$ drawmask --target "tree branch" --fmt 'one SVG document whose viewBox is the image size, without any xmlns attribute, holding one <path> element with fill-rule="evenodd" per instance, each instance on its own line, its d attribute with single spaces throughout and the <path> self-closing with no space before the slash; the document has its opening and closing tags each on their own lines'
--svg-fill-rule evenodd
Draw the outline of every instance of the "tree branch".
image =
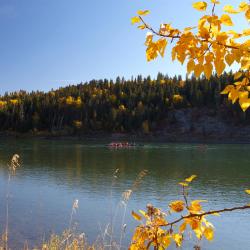
<svg viewBox="0 0 250 250">
<path fill-rule="evenodd" d="M 177 35 L 166 34 L 166 35 L 159 32 L 158 32 L 146 23 L 142 17 L 140 15 L 139 17 L 140 19 L 144 25 L 146 29 L 150 30 L 152 33 L 160 37 L 167 38 L 171 38 L 172 40 L 175 39 L 179 39 L 182 37 L 179 34 Z M 238 51 L 239 47 L 226 44 L 224 44 L 220 42 L 213 40 L 215 41 L 212 41 L 208 39 L 201 39 L 198 41 L 202 42 L 211 43 L 209 44 L 216 43 L 218 45 L 223 46 L 227 48 L 233 49 L 237 49 Z M 250 53 L 249 49 L 248 52 L 249 53 Z"/>
<path fill-rule="evenodd" d="M 178 39 L 182 36 L 179 35 L 175 35 L 175 36 L 169 34 L 167 35 L 162 34 L 156 31 L 151 27 L 147 24 L 141 16 L 139 16 L 140 19 L 144 25 L 146 29 L 150 30 L 151 32 L 158 36 L 166 38 Z"/>
<path fill-rule="evenodd" d="M 175 220 L 175 221 L 167 223 L 158 226 L 163 226 L 161 227 L 167 226 L 171 226 L 171 227 L 175 224 L 176 224 L 185 219 L 190 218 L 197 217 L 201 218 L 205 216 L 220 213 L 229 212 L 237 210 L 241 210 L 250 209 L 250 204 L 248 205 L 238 207 L 228 208 L 218 210 L 214 210 L 198 214 L 192 214 L 192 213 L 186 216 L 182 216 L 181 218 Z"/>
</svg>

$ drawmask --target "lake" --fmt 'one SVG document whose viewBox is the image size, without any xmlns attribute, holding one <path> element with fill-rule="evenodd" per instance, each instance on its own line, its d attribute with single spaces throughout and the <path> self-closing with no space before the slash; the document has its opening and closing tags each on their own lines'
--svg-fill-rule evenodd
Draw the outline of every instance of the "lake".
<svg viewBox="0 0 250 250">
<path fill-rule="evenodd" d="M 79 203 L 79 208 L 73 216 L 79 231 L 83 231 L 91 242 L 105 231 L 105 227 L 111 220 L 112 215 L 116 210 L 115 229 L 115 238 L 119 240 L 122 223 L 123 207 L 120 202 L 122 194 L 125 190 L 130 189 L 140 171 L 147 169 L 149 173 L 142 181 L 129 200 L 125 221 L 127 226 L 123 244 L 128 245 L 133 229 L 138 223 L 131 217 L 131 210 L 145 209 L 146 204 L 151 203 L 158 207 L 165 209 L 170 201 L 180 197 L 180 188 L 177 183 L 195 173 L 199 177 L 193 182 L 189 197 L 208 200 L 207 209 L 216 209 L 244 205 L 250 202 L 250 196 L 245 193 L 244 189 L 250 189 L 250 145 L 222 145 L 212 144 L 204 146 L 197 144 L 184 144 L 144 143 L 139 147 L 128 149 L 111 150 L 105 146 L 108 141 L 95 141 L 24 139 L 0 139 L 0 230 L 4 230 L 5 221 L 6 193 L 8 174 L 7 164 L 14 153 L 20 154 L 22 165 L 10 181 L 10 203 L 9 214 L 10 244 L 13 249 L 20 249 L 26 240 L 32 246 L 38 244 L 52 233 L 59 233 L 68 228 L 73 200 L 78 199 Z M 250 211 L 226 213 L 218 217 L 214 216 L 210 217 L 215 227 L 215 240 L 211 243 L 202 241 L 202 249 L 219 249 L 242 250 L 250 249 Z M 184 243 L 185 249 L 193 249 L 195 237 L 193 241 Z M 115 169 L 120 169 L 117 178 L 112 177 Z"/>
</svg>

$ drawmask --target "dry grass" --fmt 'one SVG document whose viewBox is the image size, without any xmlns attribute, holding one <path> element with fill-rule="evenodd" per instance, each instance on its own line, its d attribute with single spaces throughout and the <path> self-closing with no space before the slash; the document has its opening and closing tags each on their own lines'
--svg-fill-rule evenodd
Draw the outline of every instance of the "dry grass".
<svg viewBox="0 0 250 250">
<path fill-rule="evenodd" d="M 34 247 L 29 247 L 28 241 L 24 243 L 23 250 L 107 250 L 116 250 L 127 249 L 122 244 L 126 231 L 126 227 L 125 220 L 127 209 L 128 203 L 134 191 L 136 190 L 147 173 L 147 170 L 142 170 L 138 175 L 131 188 L 124 191 L 121 196 L 121 200 L 114 210 L 111 204 L 111 221 L 106 226 L 104 230 L 99 229 L 101 230 L 100 236 L 98 236 L 93 244 L 89 244 L 86 237 L 84 233 L 79 233 L 75 224 L 74 223 L 74 216 L 77 212 L 79 208 L 78 199 L 73 202 L 71 211 L 69 219 L 69 227 L 60 235 L 54 234 L 50 235 L 49 239 L 44 241 L 41 245 Z M 20 157 L 18 154 L 14 154 L 11 159 L 8 165 L 8 176 L 6 200 L 6 220 L 5 229 L 1 236 L 0 243 L 0 250 L 12 250 L 9 246 L 9 239 L 12 237 L 9 234 L 9 204 L 10 190 L 11 182 L 16 173 L 16 170 L 21 166 L 20 161 Z M 113 194 L 113 188 L 116 184 L 118 179 L 119 169 L 116 169 L 113 174 L 113 178 L 111 186 L 110 197 L 112 204 Z M 120 235 L 117 240 L 115 240 L 114 229 L 114 225 L 120 225 Z M 117 214 L 119 209 L 122 209 L 122 216 L 118 222 L 117 220 Z"/>
</svg>

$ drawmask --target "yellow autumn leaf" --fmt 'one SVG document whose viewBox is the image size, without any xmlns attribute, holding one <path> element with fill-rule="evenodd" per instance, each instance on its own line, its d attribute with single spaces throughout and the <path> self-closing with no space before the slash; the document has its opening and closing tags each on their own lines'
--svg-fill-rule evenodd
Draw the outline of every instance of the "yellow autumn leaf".
<svg viewBox="0 0 250 250">
<path fill-rule="evenodd" d="M 142 30 L 146 28 L 146 26 L 144 25 L 139 25 L 137 28 Z"/>
<path fill-rule="evenodd" d="M 223 59 L 218 59 L 220 60 L 216 59 L 214 62 L 216 73 L 217 71 L 218 76 L 220 76 L 223 72 L 226 66 L 226 64 L 225 64 Z"/>
<path fill-rule="evenodd" d="M 153 41 L 153 37 L 152 33 L 148 32 L 146 36 L 145 46 L 149 46 L 152 42 Z"/>
<path fill-rule="evenodd" d="M 194 217 L 184 220 L 187 221 L 185 222 L 189 224 L 192 230 L 199 230 L 200 228 L 201 223 L 201 219 L 197 217 Z"/>
<path fill-rule="evenodd" d="M 171 243 L 171 236 L 169 235 L 167 235 L 163 237 L 162 240 L 162 244 L 163 244 L 165 248 L 163 249 L 165 249 L 169 247 Z"/>
<path fill-rule="evenodd" d="M 133 17 L 132 16 L 131 21 L 132 26 L 133 24 L 141 22 L 140 18 L 137 16 Z"/>
<path fill-rule="evenodd" d="M 211 0 L 211 3 L 215 4 L 219 4 L 221 3 L 217 0 Z"/>
<path fill-rule="evenodd" d="M 234 79 L 234 80 L 238 80 L 241 76 L 242 78 L 242 72 L 237 72 L 236 74 L 235 72 Z"/>
<path fill-rule="evenodd" d="M 191 58 L 187 64 L 187 72 L 188 74 L 192 72 L 194 70 L 195 64 L 194 60 L 192 59 Z"/>
<path fill-rule="evenodd" d="M 132 215 L 134 219 L 139 221 L 143 218 L 141 216 L 133 211 L 132 210 Z"/>
<path fill-rule="evenodd" d="M 156 43 L 155 42 L 151 42 L 148 46 L 146 50 L 146 53 L 147 61 L 150 61 L 156 59 L 158 55 L 158 47 Z"/>
<path fill-rule="evenodd" d="M 249 92 L 247 91 L 239 91 L 239 99 L 247 99 L 248 98 Z"/>
<path fill-rule="evenodd" d="M 250 8 L 246 11 L 245 16 L 248 21 L 250 20 Z"/>
<path fill-rule="evenodd" d="M 209 228 L 205 228 L 204 233 L 203 233 L 206 239 L 210 241 L 212 241 L 214 238 L 214 231 L 212 227 L 207 227 Z"/>
<path fill-rule="evenodd" d="M 207 55 L 205 57 L 207 63 L 211 63 L 212 62 L 214 58 L 214 54 L 211 52 L 207 53 Z"/>
<path fill-rule="evenodd" d="M 210 79 L 211 75 L 212 75 L 213 67 L 212 63 L 206 63 L 204 66 L 204 73 L 207 79 Z"/>
<path fill-rule="evenodd" d="M 228 38 L 228 36 L 226 32 L 220 32 L 222 33 L 218 33 L 216 39 L 217 41 L 221 42 L 225 42 Z"/>
<path fill-rule="evenodd" d="M 246 99 L 240 99 L 239 102 L 240 105 L 242 110 L 245 112 L 250 106 L 250 99 L 248 98 Z"/>
<path fill-rule="evenodd" d="M 156 43 L 158 47 L 158 51 L 161 56 L 164 57 L 165 50 L 167 45 L 167 40 L 165 39 L 159 39 Z"/>
<path fill-rule="evenodd" d="M 225 5 L 223 9 L 223 11 L 231 14 L 237 14 L 240 12 L 236 10 L 230 5 Z"/>
<path fill-rule="evenodd" d="M 250 68 L 250 57 L 242 57 L 241 64 L 241 69 L 244 70 L 249 70 Z M 249 41 L 250 43 L 250 40 Z"/>
<path fill-rule="evenodd" d="M 244 37 L 245 36 L 249 36 L 250 34 L 250 29 L 244 29 L 243 32 Z"/>
<path fill-rule="evenodd" d="M 138 15 L 143 16 L 147 15 L 151 12 L 148 10 L 143 10 L 145 11 L 141 10 L 138 10 L 137 13 Z"/>
<path fill-rule="evenodd" d="M 241 81 L 236 81 L 238 82 L 234 82 L 234 85 L 238 86 L 243 84 L 242 83 Z"/>
<path fill-rule="evenodd" d="M 199 64 L 203 64 L 205 57 L 202 55 L 198 57 L 197 60 Z"/>
<path fill-rule="evenodd" d="M 197 2 L 192 4 L 193 8 L 194 8 L 199 11 L 205 11 L 207 7 L 207 3 L 203 1 L 199 1 L 201 2 Z"/>
<path fill-rule="evenodd" d="M 176 47 L 172 48 L 171 55 L 172 60 L 173 62 L 176 58 L 177 53 L 175 48 Z"/>
<path fill-rule="evenodd" d="M 194 73 L 197 78 L 200 77 L 200 76 L 203 71 L 204 67 L 202 64 L 199 64 L 195 65 L 194 69 Z"/>
<path fill-rule="evenodd" d="M 228 94 L 233 88 L 234 90 L 234 86 L 232 85 L 227 85 L 223 91 L 222 90 L 220 94 Z"/>
<path fill-rule="evenodd" d="M 223 14 L 220 19 L 223 24 L 227 26 L 233 26 L 233 23 L 229 15 L 225 14 Z"/>
<path fill-rule="evenodd" d="M 237 89 L 234 89 L 230 90 L 230 91 L 228 95 L 228 99 L 232 101 L 233 104 L 237 101 L 239 97 L 239 93 Z"/>
<path fill-rule="evenodd" d="M 239 6 L 239 10 L 242 11 L 246 11 L 248 9 L 248 5 L 250 5 L 246 2 L 244 1 L 240 3 Z"/>
<path fill-rule="evenodd" d="M 182 233 L 186 230 L 187 223 L 185 222 L 184 222 L 180 225 L 179 230 L 179 232 Z"/>
<path fill-rule="evenodd" d="M 245 190 L 246 193 L 250 195 L 250 188 L 249 190 Z"/>
<path fill-rule="evenodd" d="M 200 212 L 202 209 L 202 207 L 200 203 L 203 202 L 208 202 L 205 200 L 195 200 L 193 201 L 192 201 L 190 206 L 189 207 L 189 211 L 196 212 Z"/>
<path fill-rule="evenodd" d="M 180 247 L 182 243 L 183 238 L 182 235 L 178 234 L 175 234 L 172 236 L 177 246 Z"/>
<path fill-rule="evenodd" d="M 184 32 L 189 32 L 191 30 L 196 28 L 196 26 L 192 26 L 194 27 L 188 27 L 184 28 Z"/>
<path fill-rule="evenodd" d="M 169 204 L 169 208 L 170 207 L 172 211 L 177 212 L 182 212 L 184 210 L 185 206 L 185 205 L 184 201 L 178 200 L 176 201 L 174 201 Z"/>
<path fill-rule="evenodd" d="M 234 60 L 235 60 L 234 55 L 229 53 L 229 54 L 226 55 L 225 58 L 226 63 L 230 66 L 233 64 Z"/>
<path fill-rule="evenodd" d="M 187 182 L 191 182 L 198 176 L 196 175 L 192 175 L 184 180 Z"/>
</svg>

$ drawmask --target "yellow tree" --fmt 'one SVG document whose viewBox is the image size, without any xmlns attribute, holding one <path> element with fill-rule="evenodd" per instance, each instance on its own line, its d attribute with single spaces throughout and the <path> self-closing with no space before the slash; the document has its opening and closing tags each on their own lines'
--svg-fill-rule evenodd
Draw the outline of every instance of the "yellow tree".
<svg viewBox="0 0 250 250">
<path fill-rule="evenodd" d="M 228 94 L 228 98 L 234 103 L 238 101 L 243 111 L 246 111 L 250 106 L 250 100 L 249 96 L 250 86 L 250 40 L 248 39 L 250 34 L 249 24 L 250 20 L 250 2 L 243 1 L 236 7 L 229 5 L 223 6 L 223 14 L 220 16 L 216 14 L 216 6 L 221 3 L 217 0 L 212 0 L 208 1 L 202 1 L 193 3 L 193 8 L 201 12 L 205 12 L 198 21 L 197 26 L 191 26 L 178 29 L 167 23 L 160 24 L 159 28 L 155 29 L 144 20 L 145 16 L 149 14 L 148 10 L 143 11 L 139 10 L 136 16 L 131 19 L 132 24 L 137 24 L 139 29 L 148 30 L 145 43 L 146 47 L 146 56 L 148 61 L 154 60 L 159 56 L 164 57 L 166 46 L 170 43 L 172 51 L 172 60 L 177 60 L 182 64 L 186 63 L 187 67 L 187 74 L 194 73 L 196 77 L 200 77 L 203 73 L 208 80 L 215 71 L 219 77 L 223 73 L 227 65 L 230 66 L 235 62 L 238 68 L 234 75 L 234 84 L 229 85 L 220 93 Z M 227 29 L 234 26 L 232 15 L 244 15 L 246 20 L 246 27 L 239 32 L 232 29 Z M 206 11 L 211 8 L 211 13 Z"/>
</svg>

